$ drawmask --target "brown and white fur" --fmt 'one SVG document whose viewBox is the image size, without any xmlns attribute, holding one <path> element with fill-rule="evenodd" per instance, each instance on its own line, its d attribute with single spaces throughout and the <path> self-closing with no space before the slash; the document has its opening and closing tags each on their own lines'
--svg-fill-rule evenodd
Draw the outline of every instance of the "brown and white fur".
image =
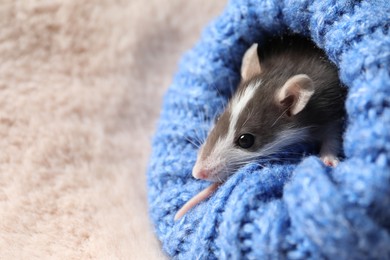
<svg viewBox="0 0 390 260">
<path fill-rule="evenodd" d="M 327 166 L 336 166 L 339 161 L 337 155 L 340 151 L 342 119 L 344 115 L 344 109 L 345 89 L 339 81 L 336 67 L 331 62 L 327 60 L 325 54 L 310 41 L 295 35 L 285 35 L 284 37 L 272 38 L 263 44 L 259 51 L 256 43 L 244 54 L 241 70 L 242 79 L 236 92 L 210 132 L 206 140 L 200 149 L 192 173 L 195 178 L 220 183 L 224 181 L 240 167 L 256 159 L 278 153 L 288 146 L 300 142 L 318 142 L 320 146 L 320 157 Z M 243 135 L 251 137 L 246 139 L 246 147 L 249 139 L 251 147 L 242 148 L 240 139 Z"/>
</svg>

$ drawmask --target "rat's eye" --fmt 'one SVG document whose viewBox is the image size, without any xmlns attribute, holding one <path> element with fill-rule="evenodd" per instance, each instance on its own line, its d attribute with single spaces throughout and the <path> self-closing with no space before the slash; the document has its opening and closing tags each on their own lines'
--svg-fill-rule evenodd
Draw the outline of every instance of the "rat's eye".
<svg viewBox="0 0 390 260">
<path fill-rule="evenodd" d="M 253 146 L 255 138 L 252 134 L 243 134 L 238 138 L 237 143 L 241 148 L 247 149 Z"/>
</svg>

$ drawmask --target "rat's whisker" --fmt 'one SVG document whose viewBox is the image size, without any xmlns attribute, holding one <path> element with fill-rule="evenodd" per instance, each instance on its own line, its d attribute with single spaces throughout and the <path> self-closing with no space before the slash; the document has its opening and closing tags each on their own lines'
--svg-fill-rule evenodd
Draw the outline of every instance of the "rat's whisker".
<svg viewBox="0 0 390 260">
<path fill-rule="evenodd" d="M 185 138 L 185 139 L 197 148 L 201 147 L 200 146 L 200 145 L 195 142 L 188 137 Z"/>
<path fill-rule="evenodd" d="M 272 128 L 277 122 L 278 120 L 279 122 L 280 118 L 291 108 L 288 108 L 284 110 L 281 114 L 274 122 L 271 126 Z"/>
</svg>

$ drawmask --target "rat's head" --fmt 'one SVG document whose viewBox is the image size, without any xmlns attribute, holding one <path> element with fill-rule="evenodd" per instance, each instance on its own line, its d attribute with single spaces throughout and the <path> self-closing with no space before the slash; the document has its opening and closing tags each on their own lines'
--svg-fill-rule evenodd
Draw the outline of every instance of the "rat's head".
<svg viewBox="0 0 390 260">
<path fill-rule="evenodd" d="M 270 155 L 278 151 L 281 147 L 291 144 L 298 139 L 303 137 L 305 132 L 302 128 L 296 127 L 295 116 L 303 110 L 314 91 L 311 79 L 306 75 L 296 75 L 285 80 L 284 84 L 276 88 L 270 83 L 271 81 L 262 77 L 257 51 L 257 43 L 245 53 L 241 70 L 242 81 L 236 93 L 229 102 L 225 110 L 219 117 L 199 151 L 197 160 L 192 172 L 193 176 L 198 179 L 221 182 L 241 166 L 259 157 Z"/>
</svg>

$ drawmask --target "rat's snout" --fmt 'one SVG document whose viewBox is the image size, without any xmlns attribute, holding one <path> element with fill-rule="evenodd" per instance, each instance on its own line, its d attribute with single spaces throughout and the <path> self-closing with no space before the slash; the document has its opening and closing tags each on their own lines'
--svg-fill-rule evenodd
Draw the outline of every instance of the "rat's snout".
<svg viewBox="0 0 390 260">
<path fill-rule="evenodd" d="M 211 171 L 206 167 L 205 166 L 202 162 L 197 161 L 194 166 L 192 170 L 192 174 L 194 178 L 199 179 L 205 180 L 209 178 L 211 173 Z"/>
<path fill-rule="evenodd" d="M 197 159 L 192 169 L 192 176 L 196 179 L 200 179 L 204 180 L 208 178 L 209 173 L 207 171 L 205 167 L 205 161 L 202 155 L 203 154 L 204 146 L 205 145 L 202 145 L 198 153 Z"/>
<path fill-rule="evenodd" d="M 205 158 L 199 156 L 192 170 L 192 175 L 195 179 L 206 180 L 214 182 L 221 179 L 220 173 L 221 171 L 221 166 L 224 165 L 220 163 L 220 159 L 213 157 L 211 158 L 210 156 Z"/>
<path fill-rule="evenodd" d="M 196 167 L 194 167 L 192 174 L 194 178 L 199 179 L 207 179 L 209 176 L 209 171 L 208 171 L 204 169 L 196 169 Z"/>
</svg>

